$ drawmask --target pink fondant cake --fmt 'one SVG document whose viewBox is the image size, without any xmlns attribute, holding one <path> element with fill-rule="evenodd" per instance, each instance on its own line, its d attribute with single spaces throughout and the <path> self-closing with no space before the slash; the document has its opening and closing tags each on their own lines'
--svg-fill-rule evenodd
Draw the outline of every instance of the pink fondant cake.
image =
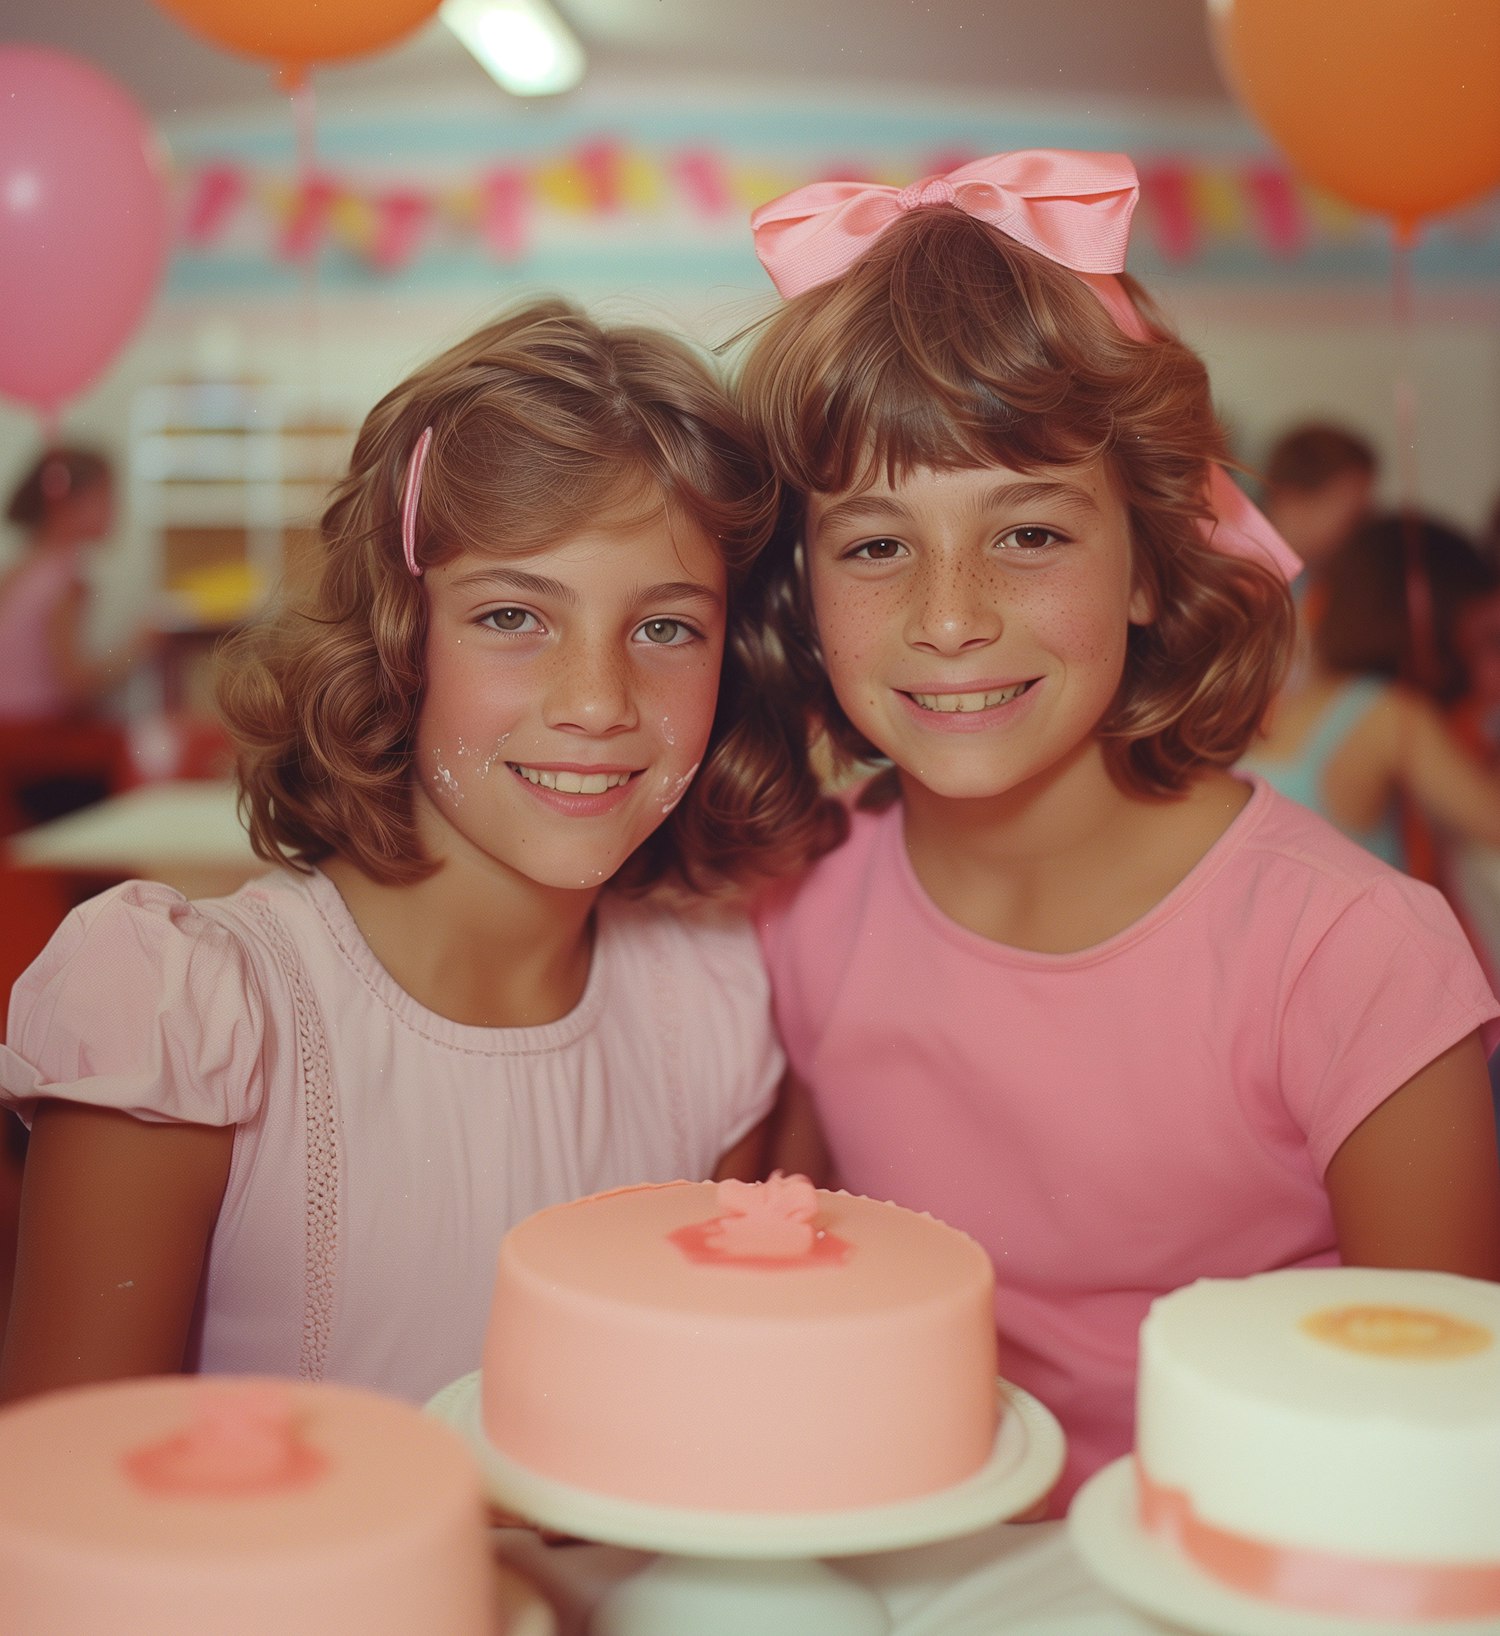
<svg viewBox="0 0 1500 1636">
<path fill-rule="evenodd" d="M 977 1473 L 993 1452 L 998 1424 L 992 1266 L 974 1241 L 933 1218 L 867 1198 L 815 1190 L 803 1178 L 777 1178 L 766 1184 L 681 1182 L 613 1191 L 541 1211 L 512 1229 L 502 1244 L 482 1368 L 481 1411 L 487 1437 L 501 1454 L 538 1475 L 585 1490 L 649 1504 L 710 1510 L 785 1513 L 844 1510 L 910 1499 L 949 1487 Z"/>
<path fill-rule="evenodd" d="M 342 1636 L 497 1636 L 499 1621 L 478 1471 L 455 1434 L 418 1410 L 362 1390 L 267 1380 L 172 1377 L 72 1388 L 17 1403 L 0 1412 L 0 1629 L 9 1636 Z"/>
</svg>

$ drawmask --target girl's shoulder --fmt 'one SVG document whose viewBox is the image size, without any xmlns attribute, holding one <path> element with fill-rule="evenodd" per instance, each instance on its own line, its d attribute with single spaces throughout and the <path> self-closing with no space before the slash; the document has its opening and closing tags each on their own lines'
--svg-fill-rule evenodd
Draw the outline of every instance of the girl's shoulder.
<svg viewBox="0 0 1500 1636">
<path fill-rule="evenodd" d="M 1466 967 L 1473 961 L 1472 949 L 1443 892 L 1385 862 L 1316 813 L 1257 780 L 1256 794 L 1245 815 L 1254 819 L 1231 854 L 1236 867 L 1224 872 L 1226 891 L 1238 897 L 1244 908 L 1243 923 L 1262 926 L 1285 947 L 1322 940 L 1346 946 L 1362 944 L 1371 959 L 1404 944 L 1406 954 L 1454 958 Z"/>
<path fill-rule="evenodd" d="M 264 969 L 230 899 L 195 902 L 159 883 L 136 879 L 102 893 L 74 909 L 12 990 L 7 1044 L 0 1048 L 0 1092 L 21 1113 L 42 1094 L 115 1107 L 144 1118 L 218 1124 L 239 1123 L 258 1106 L 260 1057 L 267 1011 Z"/>
</svg>

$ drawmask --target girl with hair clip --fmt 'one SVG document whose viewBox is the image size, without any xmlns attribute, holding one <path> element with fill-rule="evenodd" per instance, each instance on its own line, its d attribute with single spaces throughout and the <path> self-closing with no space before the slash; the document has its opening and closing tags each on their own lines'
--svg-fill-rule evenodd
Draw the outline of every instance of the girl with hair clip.
<svg viewBox="0 0 1500 1636">
<path fill-rule="evenodd" d="M 754 220 L 758 252 L 787 302 L 757 332 L 742 362 L 742 397 L 787 489 L 780 531 L 752 575 L 765 632 L 756 698 L 826 741 L 838 766 L 886 763 L 841 804 L 848 837 L 800 879 L 768 893 L 760 915 L 778 1021 L 795 1080 L 778 1157 L 817 1169 L 809 1095 L 841 1183 L 948 1219 L 993 1256 L 1004 1371 L 1059 1414 L 1071 1452 L 1052 1507 L 1060 1512 L 1082 1479 L 1131 1447 L 1137 1330 L 1153 1297 L 1188 1281 L 1345 1260 L 1500 1276 L 1500 1181 L 1482 1042 L 1500 1011 L 1447 905 L 1257 780 L 1232 775 L 1279 681 L 1291 637 L 1290 552 L 1228 478 L 1204 368 L 1121 273 L 1137 179 L 1123 156 L 1031 151 L 987 159 L 907 190 L 823 183 L 764 206 Z"/>
<path fill-rule="evenodd" d="M 752 1171 L 754 1137 L 782 1073 L 755 936 L 744 914 L 682 889 L 730 879 L 754 856 L 774 864 L 816 828 L 787 818 L 789 779 L 776 750 L 735 723 L 741 700 L 733 666 L 720 695 L 720 660 L 737 590 L 772 521 L 775 487 L 732 402 L 687 347 L 649 329 L 602 328 L 563 302 L 538 302 L 490 325 L 412 375 L 373 408 L 323 520 L 320 575 L 310 598 L 246 632 L 227 651 L 220 688 L 255 850 L 276 869 L 225 899 L 194 902 L 146 881 L 109 891 L 77 910 L 17 986 L 0 1073 L 7 1101 L 33 1121 L 14 1299 L 0 1385 L 10 1397 L 67 1382 L 183 1369 L 341 1379 L 421 1401 L 479 1359 L 498 1241 L 511 1224 L 543 1205 L 622 1184 Z"/>
</svg>

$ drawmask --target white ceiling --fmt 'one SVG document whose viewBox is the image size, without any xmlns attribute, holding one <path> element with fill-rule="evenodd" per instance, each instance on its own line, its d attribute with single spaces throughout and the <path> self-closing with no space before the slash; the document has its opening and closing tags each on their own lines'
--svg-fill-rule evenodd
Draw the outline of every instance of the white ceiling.
<svg viewBox="0 0 1500 1636">
<path fill-rule="evenodd" d="M 1204 0 L 555 0 L 583 41 L 595 77 L 739 78 L 797 84 L 893 85 L 1031 99 L 1046 97 L 1226 105 L 1227 100 L 1208 45 Z M 126 84 L 156 120 L 277 98 L 262 65 L 224 52 L 190 34 L 148 0 L 4 0 L 0 38 L 55 46 L 88 58 Z M 427 93 L 489 84 L 444 27 L 434 22 L 383 54 L 320 71 L 320 94 Z"/>
</svg>

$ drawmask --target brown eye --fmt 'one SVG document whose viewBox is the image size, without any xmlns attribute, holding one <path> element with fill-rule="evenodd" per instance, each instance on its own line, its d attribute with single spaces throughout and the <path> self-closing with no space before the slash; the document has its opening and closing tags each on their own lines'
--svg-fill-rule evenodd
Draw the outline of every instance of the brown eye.
<svg viewBox="0 0 1500 1636">
<path fill-rule="evenodd" d="M 862 560 L 879 561 L 892 561 L 905 549 L 899 541 L 887 537 L 862 542 L 849 554 Z"/>
<path fill-rule="evenodd" d="M 1051 529 L 1038 525 L 1025 525 L 1011 530 L 1001 537 L 1000 544 L 1024 551 L 1041 550 L 1058 541 L 1060 537 Z"/>
<path fill-rule="evenodd" d="M 516 608 L 504 608 L 491 611 L 484 619 L 499 631 L 516 632 L 525 628 L 525 621 L 532 617 L 527 611 Z"/>
</svg>

